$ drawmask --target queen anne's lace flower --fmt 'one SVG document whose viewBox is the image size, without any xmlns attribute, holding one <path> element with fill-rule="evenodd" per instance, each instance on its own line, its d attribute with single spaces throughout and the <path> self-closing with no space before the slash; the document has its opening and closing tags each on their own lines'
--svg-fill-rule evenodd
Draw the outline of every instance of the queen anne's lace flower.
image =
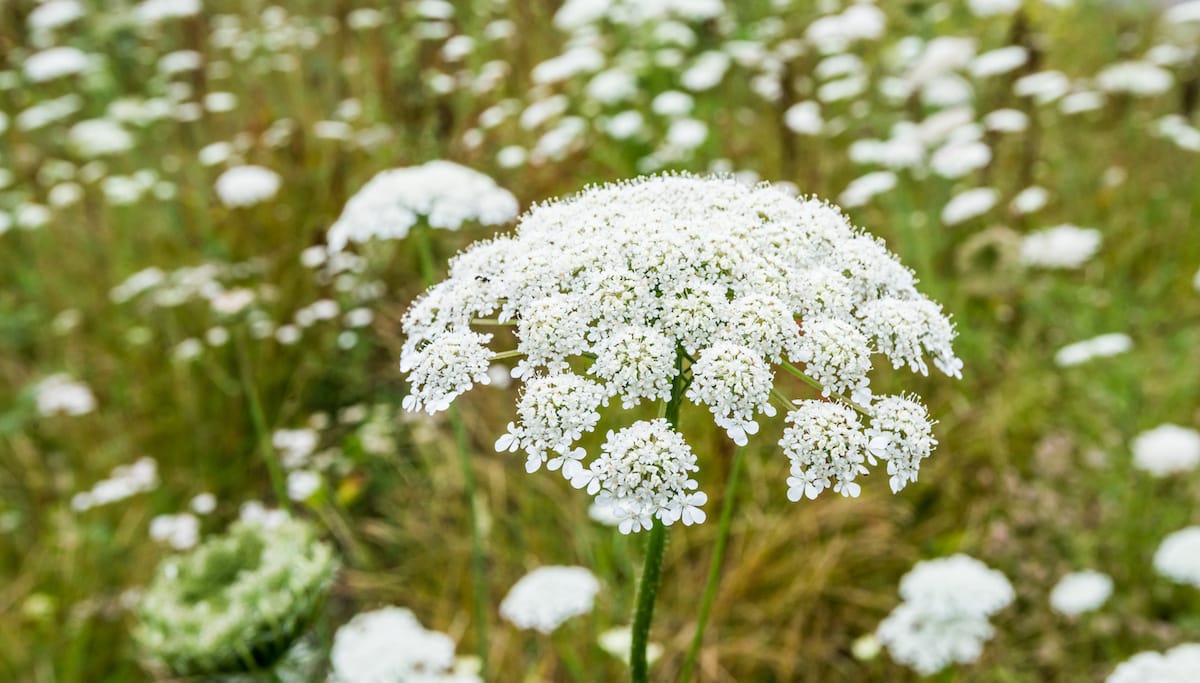
<svg viewBox="0 0 1200 683">
<path fill-rule="evenodd" d="M 1200 589 L 1200 526 L 1192 526 L 1175 532 L 1169 535 L 1162 541 L 1153 558 L 1154 567 L 1160 575 L 1177 583 L 1190 585 Z"/>
<path fill-rule="evenodd" d="M 577 488 L 587 488 L 589 493 L 597 496 L 597 503 L 608 508 L 620 520 L 619 529 L 624 533 L 650 528 L 655 518 L 668 526 L 681 519 L 685 525 L 704 522 L 706 514 L 698 508 L 708 500 L 705 493 L 696 491 L 698 484 L 690 475 L 697 470 L 696 457 L 681 435 L 664 419 L 638 422 L 618 432 L 609 432 L 601 454 L 587 469 L 579 469 L 570 481 Z"/>
<path fill-rule="evenodd" d="M 1098 609 L 1107 601 L 1113 590 L 1113 581 L 1107 574 L 1091 570 L 1086 570 L 1064 575 L 1054 587 L 1050 595 L 1050 605 L 1056 612 L 1066 615 L 1076 615 Z"/>
<path fill-rule="evenodd" d="M 994 630 L 988 620 L 990 616 L 1011 604 L 1016 597 L 1012 585 L 1003 574 L 966 555 L 958 554 L 950 557 L 920 562 L 901 579 L 900 592 L 903 601 L 878 627 L 876 635 L 897 661 L 907 665 L 924 675 L 930 675 L 953 663 L 970 663 L 981 655 L 983 644 L 992 637 Z"/>
<path fill-rule="evenodd" d="M 757 415 L 773 415 L 772 400 L 786 402 L 774 385 L 778 365 L 812 385 L 832 404 L 863 413 L 839 425 L 858 434 L 835 436 L 856 446 L 863 459 L 816 478 L 848 494 L 859 489 L 850 476 L 886 458 L 894 490 L 915 479 L 919 465 L 935 445 L 927 412 L 912 399 L 874 395 L 869 384 L 873 353 L 883 355 L 893 364 L 926 373 L 929 364 L 955 377 L 962 368 L 951 347 L 955 329 L 938 305 L 917 292 L 915 276 L 876 239 L 854 229 L 841 211 L 816 199 L 798 199 L 766 184 L 751 188 L 732 179 L 668 175 L 591 188 L 568 200 L 537 205 L 520 221 L 516 233 L 474 245 L 451 260 L 448 279 L 427 291 L 405 316 L 402 369 L 410 372 L 412 391 L 405 407 L 437 412 L 486 374 L 485 340 L 470 329 L 476 319 L 514 326 L 519 357 L 513 376 L 531 383 L 550 377 L 565 387 L 568 375 L 585 376 L 628 409 L 645 400 L 667 400 L 674 390 L 711 411 L 715 423 L 740 445 L 758 430 Z M 581 420 L 559 432 L 524 412 L 536 409 L 531 402 L 497 444 L 501 450 L 525 450 L 532 470 L 556 459 L 571 480 L 600 487 L 593 468 L 573 442 L 594 428 L 595 397 L 589 394 Z M 627 530 L 638 529 L 667 508 L 667 518 L 684 516 L 688 506 L 675 499 L 665 509 L 614 490 L 605 499 L 620 499 Z M 604 467 L 611 466 L 615 447 L 610 441 Z M 835 437 L 811 432 L 812 443 Z"/>
<path fill-rule="evenodd" d="M 546 566 L 531 571 L 515 583 L 500 605 L 499 610 L 501 616 L 521 629 L 533 629 L 545 634 L 551 633 L 570 618 L 592 612 L 595 596 L 600 592 L 600 583 L 590 571 L 583 567 L 561 566 Z"/>
<path fill-rule="evenodd" d="M 415 167 L 394 169 L 379 173 L 348 201 L 342 214 L 330 229 L 327 238 L 330 250 L 339 251 L 350 242 L 365 242 L 372 239 L 403 239 L 420 218 L 424 217 L 432 228 L 458 230 L 464 222 L 475 221 L 483 225 L 501 225 L 514 219 L 519 211 L 515 197 L 484 174 L 448 161 L 436 160 Z"/>
<path fill-rule="evenodd" d="M 1134 438 L 1131 444 L 1134 466 L 1157 477 L 1164 477 L 1174 473 L 1194 470 L 1200 463 L 1200 431 L 1168 423 L 1141 433 Z"/>
<path fill-rule="evenodd" d="M 386 608 L 358 614 L 336 632 L 330 654 L 330 683 L 394 683 L 398 681 L 419 681 L 423 683 L 478 683 L 479 677 L 451 672 L 455 662 L 455 645 L 448 635 L 424 628 L 409 609 L 397 607 Z"/>
<path fill-rule="evenodd" d="M 424 410 L 430 414 L 445 410 L 458 395 L 470 389 L 475 383 L 490 384 L 489 370 L 491 354 L 486 345 L 492 336 L 464 330 L 444 335 L 437 340 L 401 359 L 401 371 L 409 371 L 414 390 L 402 401 L 403 409 L 411 411 Z"/>
<path fill-rule="evenodd" d="M 961 553 L 949 557 L 919 562 L 902 579 L 900 585 L 900 595 L 907 602 L 918 603 L 930 611 L 949 614 L 972 614 L 988 617 L 1011 604 L 1015 597 L 1012 585 L 1002 573 L 989 567 L 979 560 Z"/>
<path fill-rule="evenodd" d="M 1119 665 L 1107 679 L 1105 683 L 1190 683 L 1195 680 L 1196 674 L 1200 669 L 1200 643 L 1189 643 L 1179 645 L 1164 653 L 1152 652 L 1142 652 Z"/>
<path fill-rule="evenodd" d="M 692 368 L 693 380 L 686 396 L 698 405 L 709 405 L 716 424 L 725 429 L 736 444 L 742 446 L 748 443 L 747 434 L 757 434 L 759 427 L 753 416 L 756 411 L 772 417 L 777 412 L 769 401 L 774 379 L 770 368 L 760 355 L 744 347 L 725 342 L 720 342 L 701 352 Z"/>
<path fill-rule="evenodd" d="M 313 622 L 331 586 L 338 564 L 330 546 L 316 539 L 315 531 L 308 524 L 286 517 L 270 528 L 239 522 L 227 534 L 211 539 L 185 555 L 165 561 L 140 601 L 135 638 L 145 656 L 178 676 L 187 676 L 240 672 L 253 665 L 268 666 L 285 656 Z"/>
<path fill-rule="evenodd" d="M 876 633 L 880 642 L 885 645 L 895 660 L 910 667 L 922 675 L 931 675 L 954 663 L 969 663 L 977 660 L 982 653 L 983 645 L 994 636 L 994 629 L 986 618 L 965 614 L 946 615 L 930 612 L 913 603 L 902 603 L 881 622 Z"/>
<path fill-rule="evenodd" d="M 527 381 L 517 407 L 520 424 L 510 423 L 506 434 L 496 442 L 496 451 L 510 451 L 523 450 L 528 456 L 526 470 L 531 473 L 537 471 L 548 458 L 547 451 L 557 452 L 558 457 L 549 459 L 548 466 L 552 471 L 563 467 L 564 475 L 571 475 L 583 455 L 582 449 L 572 449 L 573 443 L 595 427 L 600 418 L 598 408 L 608 400 L 602 385 L 571 373 L 563 373 L 535 377 Z"/>
<path fill-rule="evenodd" d="M 910 482 L 916 482 L 921 461 L 930 456 L 938 441 L 932 436 L 932 424 L 923 405 L 910 398 L 891 396 L 879 400 L 873 404 L 873 414 L 871 426 L 867 433 L 876 449 L 872 451 L 887 461 L 887 471 L 889 475 L 889 482 L 893 492 L 899 492 Z"/>
<path fill-rule="evenodd" d="M 789 500 L 798 501 L 803 495 L 814 500 L 824 489 L 832 487 L 836 492 L 849 497 L 857 497 L 862 487 L 854 481 L 857 476 L 868 472 L 865 464 L 869 458 L 874 463 L 874 453 L 887 443 L 877 439 L 869 443 L 858 416 L 849 406 L 819 401 L 805 401 L 785 418 L 792 425 L 785 429 L 781 444 L 791 463 L 791 477 L 787 480 Z"/>
</svg>

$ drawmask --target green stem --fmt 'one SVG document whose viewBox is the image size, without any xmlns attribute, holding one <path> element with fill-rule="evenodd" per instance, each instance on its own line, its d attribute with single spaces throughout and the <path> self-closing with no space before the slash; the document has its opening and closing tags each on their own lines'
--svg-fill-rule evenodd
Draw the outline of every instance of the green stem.
<svg viewBox="0 0 1200 683">
<path fill-rule="evenodd" d="M 649 532 L 641 578 L 638 588 L 634 617 L 631 632 L 630 668 L 633 683 L 649 683 L 647 649 L 656 598 L 660 583 L 666 540 L 666 528 L 660 520 L 655 519 Z M 669 401 L 662 407 L 661 414 L 673 428 L 678 428 L 680 410 L 686 385 L 683 369 L 683 354 L 681 350 L 677 352 L 676 369 Z"/>
<path fill-rule="evenodd" d="M 258 440 L 258 449 L 267 466 L 273 489 L 279 506 L 285 510 L 290 511 L 290 499 L 287 494 L 286 486 L 282 469 L 275 454 L 263 408 L 251 370 L 244 332 L 239 330 L 235 336 L 235 341 L 241 385 L 248 402 L 253 426 Z"/>
<path fill-rule="evenodd" d="M 473 585 L 474 616 L 478 655 L 481 663 L 481 677 L 486 680 L 488 672 L 488 634 L 487 611 L 488 602 L 485 559 L 479 515 L 475 479 L 470 456 L 469 436 L 461 415 L 456 406 L 451 406 L 447 413 L 455 438 L 457 454 L 466 492 L 471 540 L 471 562 Z M 436 275 L 430 228 L 421 222 L 412 231 L 425 284 L 429 286 L 435 285 Z"/>
<path fill-rule="evenodd" d="M 798 368 L 785 361 L 780 364 L 785 370 L 819 392 L 824 392 L 824 388 L 821 384 Z M 848 398 L 841 396 L 833 396 L 832 399 L 849 406 L 861 414 L 870 418 L 871 414 L 869 410 Z"/>
<path fill-rule="evenodd" d="M 636 607 L 632 629 L 630 663 L 632 683 L 649 683 L 648 664 L 646 655 L 651 621 L 660 580 L 666 540 L 666 528 L 657 518 L 653 523 L 647 541 L 642 575 L 638 590 Z"/>
<path fill-rule="evenodd" d="M 704 630 L 714 602 L 722 568 L 724 554 L 730 531 L 732 516 L 743 460 L 744 448 L 736 448 L 724 496 L 715 549 L 712 557 L 699 611 L 697 626 L 679 679 L 680 683 L 689 683 L 698 660 L 699 652 L 702 644 Z"/>
</svg>

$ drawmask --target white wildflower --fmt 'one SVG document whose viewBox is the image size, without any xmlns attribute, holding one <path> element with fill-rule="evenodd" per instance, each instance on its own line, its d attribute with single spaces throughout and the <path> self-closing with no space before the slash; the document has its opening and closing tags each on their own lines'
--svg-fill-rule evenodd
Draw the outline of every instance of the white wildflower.
<svg viewBox="0 0 1200 683">
<path fill-rule="evenodd" d="M 1072 616 L 1099 609 L 1109 598 L 1113 590 L 1113 580 L 1107 575 L 1098 571 L 1087 570 L 1064 575 L 1051 591 L 1050 598 L 1051 607 L 1060 614 Z"/>
<path fill-rule="evenodd" d="M 500 616 L 522 629 L 533 629 L 545 634 L 550 634 L 570 618 L 592 612 L 595 596 L 600 592 L 600 582 L 587 568 L 568 566 L 548 566 L 535 569 L 524 576 L 514 584 L 499 606 Z"/>
<path fill-rule="evenodd" d="M 518 210 L 517 199 L 487 176 L 452 162 L 437 160 L 419 166 L 382 171 L 373 178 L 348 201 L 341 215 L 330 229 L 327 238 L 331 250 L 341 250 L 348 242 L 365 242 L 371 239 L 402 239 L 422 217 L 434 228 L 457 230 L 463 223 L 472 221 L 489 226 L 504 224 L 514 219 Z"/>
<path fill-rule="evenodd" d="M 667 526 L 681 519 L 685 525 L 704 522 L 706 514 L 698 508 L 708 500 L 703 492 L 697 492 L 697 483 L 690 474 L 698 470 L 695 456 L 681 435 L 671 427 L 668 421 L 662 418 L 651 421 L 641 421 L 618 432 L 609 432 L 601 454 L 586 470 L 580 469 L 571 481 L 576 488 L 587 487 L 588 492 L 597 496 L 597 502 L 610 508 L 621 521 L 618 528 L 625 534 L 651 527 L 655 518 Z"/>
<path fill-rule="evenodd" d="M 1075 269 L 1080 267 L 1098 251 L 1101 241 L 1101 233 L 1097 230 L 1064 224 L 1026 235 L 1022 242 L 1020 261 L 1026 265 L 1050 269 Z"/>
<path fill-rule="evenodd" d="M 1168 423 L 1141 433 L 1132 440 L 1131 447 L 1134 456 L 1133 463 L 1136 468 L 1148 472 L 1157 477 L 1163 477 L 1175 473 L 1194 470 L 1200 463 L 1200 431 Z"/>
<path fill-rule="evenodd" d="M 219 199 L 226 207 L 248 207 L 270 200 L 278 193 L 281 185 L 281 178 L 275 171 L 259 166 L 247 165 L 233 167 L 222 173 L 216 181 L 215 188 Z"/>
<path fill-rule="evenodd" d="M 1140 653 L 1120 664 L 1106 680 L 1105 683 L 1188 683 L 1194 679 L 1197 671 L 1200 671 L 1200 643 L 1189 643 L 1179 645 L 1164 653 L 1148 651 Z"/>
</svg>

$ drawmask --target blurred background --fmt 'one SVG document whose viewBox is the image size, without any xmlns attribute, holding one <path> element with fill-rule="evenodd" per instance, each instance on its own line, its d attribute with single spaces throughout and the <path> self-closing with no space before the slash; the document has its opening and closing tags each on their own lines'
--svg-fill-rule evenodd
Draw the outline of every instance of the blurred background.
<svg viewBox="0 0 1200 683">
<path fill-rule="evenodd" d="M 406 241 L 381 242 L 332 256 L 321 245 L 347 199 L 378 171 L 445 158 L 489 175 L 527 206 L 595 183 L 664 170 L 730 173 L 745 181 L 783 183 L 842 205 L 857 225 L 885 240 L 957 322 L 964 380 L 880 375 L 881 387 L 924 395 L 941 444 L 917 483 L 893 498 L 882 479 L 868 481 L 860 498 L 788 502 L 776 420 L 748 450 L 721 583 L 699 665 L 700 681 L 903 681 L 918 677 L 863 641 L 897 603 L 897 581 L 916 561 L 965 551 L 1008 575 L 1018 594 L 977 663 L 946 669 L 939 681 L 1099 681 L 1131 654 L 1200 638 L 1200 598 L 1155 574 L 1151 559 L 1164 536 L 1197 521 L 1195 472 L 1158 476 L 1134 466 L 1131 440 L 1158 425 L 1200 426 L 1200 5 L 1070 0 L 861 3 L 798 0 L 341 2 L 6 0 L 0 5 L 0 681 L 145 681 L 129 638 L 130 609 L 158 561 L 257 509 L 285 506 L 316 523 L 344 558 L 329 609 L 334 624 L 369 606 L 404 604 L 470 654 L 474 648 L 467 507 L 451 429 L 441 420 L 403 414 L 399 317 L 423 288 L 417 254 Z M 629 622 L 642 543 L 588 517 L 588 501 L 558 477 L 525 475 L 523 457 L 493 452 L 517 396 L 501 374 L 459 401 L 473 453 L 490 595 L 497 600 L 528 570 L 551 563 L 588 566 L 602 583 L 594 612 L 546 636 L 514 629 L 489 611 L 494 681 L 606 681 L 623 679 L 626 665 L 596 644 L 600 632 Z M 715 523 L 673 533 L 652 638 L 664 648 L 654 674 L 672 681 L 695 628 L 694 600 L 709 567 Z M 1088 567 L 1110 574 L 1116 590 L 1101 611 L 1073 618 L 1052 611 L 1046 597 L 1061 575 Z M 684 429 L 699 455 L 714 518 L 733 446 L 702 412 L 684 413 Z M 434 232 L 437 265 L 495 228 Z M 286 501 L 275 493 L 264 454 L 288 469 Z"/>
</svg>

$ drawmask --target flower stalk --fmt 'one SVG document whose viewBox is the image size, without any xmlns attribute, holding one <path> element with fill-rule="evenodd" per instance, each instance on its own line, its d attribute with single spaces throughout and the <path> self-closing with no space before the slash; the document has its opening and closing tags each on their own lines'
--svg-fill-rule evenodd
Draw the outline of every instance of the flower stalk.
<svg viewBox="0 0 1200 683">
<path fill-rule="evenodd" d="M 655 603 L 660 583 L 666 542 L 666 527 L 661 520 L 655 520 L 648 535 L 641 579 L 639 583 L 634 617 L 631 632 L 630 668 L 633 683 L 648 683 L 649 679 L 647 655 L 647 650 Z M 663 416 L 674 430 L 678 428 L 680 409 L 687 386 L 683 368 L 683 353 L 681 349 L 676 356 L 676 372 L 673 379 L 670 400 L 664 405 Z"/>
</svg>

